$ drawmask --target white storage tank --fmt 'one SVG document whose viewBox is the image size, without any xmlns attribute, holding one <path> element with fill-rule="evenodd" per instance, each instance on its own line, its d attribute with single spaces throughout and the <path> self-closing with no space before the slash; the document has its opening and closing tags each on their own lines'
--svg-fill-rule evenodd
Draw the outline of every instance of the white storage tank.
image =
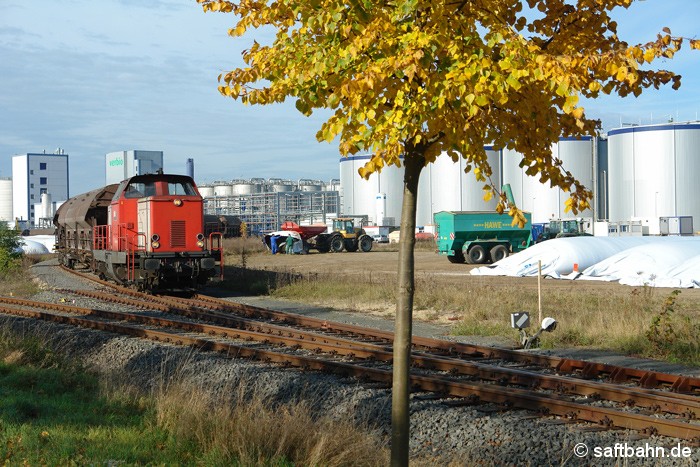
<svg viewBox="0 0 700 467">
<path fill-rule="evenodd" d="M 251 181 L 245 180 L 234 180 L 232 183 L 232 192 L 234 196 L 240 196 L 249 195 L 255 193 L 257 188 L 256 184 L 252 183 Z"/>
<path fill-rule="evenodd" d="M 693 216 L 694 220 L 700 218 L 700 200 L 697 195 L 697 181 L 700 174 L 700 123 L 695 122 L 626 127 L 612 130 L 608 133 L 608 183 L 609 217 L 611 221 L 623 221 L 631 219 L 648 219 L 656 222 L 661 217 Z"/>
<path fill-rule="evenodd" d="M 322 191 L 323 183 L 317 180 L 301 179 L 298 182 L 298 187 L 299 191 L 310 192 L 315 192 Z"/>
<path fill-rule="evenodd" d="M 386 196 L 385 221 L 397 226 L 400 222 L 403 191 L 403 181 L 404 167 L 385 166 L 380 173 L 373 173 L 367 181 L 359 175 L 358 170 L 370 160 L 370 155 L 344 157 L 340 159 L 340 185 L 341 213 L 345 215 L 367 215 L 371 223 L 376 223 L 376 195 L 383 192 Z"/>
<path fill-rule="evenodd" d="M 198 189 L 202 197 L 205 198 L 213 197 L 215 191 L 214 186 L 208 185 L 204 184 L 206 185 L 198 185 Z"/>
<path fill-rule="evenodd" d="M 233 195 L 233 187 L 230 182 L 226 181 L 218 181 L 213 183 L 214 187 L 214 195 L 218 197 L 229 196 Z"/>
<path fill-rule="evenodd" d="M 558 219 L 575 217 L 573 213 L 565 211 L 565 203 L 570 195 L 558 188 L 551 188 L 549 181 L 541 184 L 538 176 L 530 176 L 525 173 L 526 168 L 518 167 L 523 155 L 514 151 L 505 149 L 503 153 L 503 184 L 510 184 L 516 205 L 521 209 L 532 213 L 532 223 L 539 223 L 547 222 L 551 219 Z M 558 143 L 552 144 L 552 156 L 561 160 L 563 169 L 570 172 L 580 182 L 589 189 L 594 190 L 593 180 L 594 154 L 593 144 L 597 144 L 595 139 L 591 137 L 578 138 L 561 138 Z M 577 217 L 592 217 L 592 210 L 586 210 L 575 215 Z"/>
<path fill-rule="evenodd" d="M 424 168 L 421 174 L 419 184 L 417 214 L 416 222 L 418 226 L 433 224 L 433 214 L 442 211 L 479 211 L 495 209 L 498 201 L 494 198 L 488 202 L 484 201 L 484 182 L 478 182 L 472 170 L 468 173 L 463 172 L 467 164 L 466 159 L 460 158 L 456 163 L 444 152 L 435 161 Z M 484 148 L 488 162 L 492 169 L 492 179 L 498 187 L 501 177 L 500 152 L 489 145 Z"/>
<path fill-rule="evenodd" d="M 12 178 L 0 178 L 0 221 L 13 221 L 13 199 Z"/>
<path fill-rule="evenodd" d="M 280 179 L 276 178 L 269 178 L 268 181 L 268 191 L 277 193 L 284 192 L 289 192 L 294 191 L 295 183 L 289 180 Z"/>
</svg>

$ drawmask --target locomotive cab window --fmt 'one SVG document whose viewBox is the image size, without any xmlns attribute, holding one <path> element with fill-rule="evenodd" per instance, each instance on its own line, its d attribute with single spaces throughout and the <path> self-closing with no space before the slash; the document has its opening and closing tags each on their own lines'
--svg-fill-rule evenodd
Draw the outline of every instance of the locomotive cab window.
<svg viewBox="0 0 700 467">
<path fill-rule="evenodd" d="M 196 194 L 195 190 L 191 183 L 187 182 L 169 182 L 168 185 L 168 195 L 191 196 L 195 196 Z"/>
<path fill-rule="evenodd" d="M 140 198 L 144 197 L 153 196 L 156 194 L 155 186 L 155 182 L 134 182 L 129 185 L 124 193 L 124 198 Z"/>
</svg>

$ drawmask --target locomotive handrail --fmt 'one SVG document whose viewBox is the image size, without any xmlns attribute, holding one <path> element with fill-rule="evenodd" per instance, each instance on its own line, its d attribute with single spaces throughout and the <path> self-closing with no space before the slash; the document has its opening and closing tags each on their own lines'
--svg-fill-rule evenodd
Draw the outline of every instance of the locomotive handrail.
<svg viewBox="0 0 700 467">
<path fill-rule="evenodd" d="M 146 237 L 145 233 L 141 232 L 134 232 L 136 233 L 129 238 L 137 240 L 131 242 L 132 248 L 127 248 L 127 278 L 133 281 L 135 278 L 135 262 L 136 252 L 146 252 Z M 143 247 L 141 247 L 140 239 L 143 238 Z"/>
<path fill-rule="evenodd" d="M 208 244 L 210 253 L 213 251 L 219 251 L 220 273 L 220 280 L 223 280 L 224 276 L 224 262 L 223 241 L 223 237 L 222 233 L 218 232 L 213 232 L 209 234 Z M 214 240 L 216 240 L 216 246 L 214 246 Z"/>
<path fill-rule="evenodd" d="M 97 225 L 93 227 L 93 250 L 108 250 L 110 245 L 109 239 L 111 238 L 111 225 Z"/>
</svg>

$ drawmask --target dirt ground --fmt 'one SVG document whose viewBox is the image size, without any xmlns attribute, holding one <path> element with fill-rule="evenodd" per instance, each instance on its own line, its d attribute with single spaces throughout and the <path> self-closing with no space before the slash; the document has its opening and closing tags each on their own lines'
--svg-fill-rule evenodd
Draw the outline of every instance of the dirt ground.
<svg viewBox="0 0 700 467">
<path fill-rule="evenodd" d="M 384 274 L 395 275 L 398 269 L 398 252 L 383 250 L 381 244 L 369 253 L 356 252 L 328 253 L 324 254 L 312 251 L 309 255 L 260 254 L 247 257 L 246 262 L 248 268 L 303 273 L 336 274 L 341 270 L 348 275 L 365 274 Z M 537 277 L 471 276 L 468 271 L 478 266 L 472 265 L 450 263 L 445 256 L 438 255 L 435 251 L 415 251 L 415 268 L 416 276 L 434 276 L 453 277 L 457 282 L 477 286 L 482 285 L 510 287 L 514 286 L 532 288 L 537 288 Z M 608 290 L 612 293 L 630 293 L 633 287 L 610 282 L 542 279 L 542 288 L 550 289 L 583 290 L 593 289 L 600 290 Z M 686 289 L 682 292 L 685 298 L 700 301 L 700 289 Z M 240 257 L 236 261 L 240 263 Z"/>
</svg>

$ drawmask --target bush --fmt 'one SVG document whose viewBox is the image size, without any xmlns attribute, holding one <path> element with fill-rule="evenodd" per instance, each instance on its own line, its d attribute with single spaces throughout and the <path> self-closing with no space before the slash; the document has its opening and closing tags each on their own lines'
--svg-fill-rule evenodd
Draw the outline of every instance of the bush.
<svg viewBox="0 0 700 467">
<path fill-rule="evenodd" d="M 0 275 L 6 275 L 20 268 L 21 266 L 21 258 L 22 254 L 19 249 L 21 243 L 19 230 L 9 229 L 6 222 L 0 222 Z"/>
</svg>

